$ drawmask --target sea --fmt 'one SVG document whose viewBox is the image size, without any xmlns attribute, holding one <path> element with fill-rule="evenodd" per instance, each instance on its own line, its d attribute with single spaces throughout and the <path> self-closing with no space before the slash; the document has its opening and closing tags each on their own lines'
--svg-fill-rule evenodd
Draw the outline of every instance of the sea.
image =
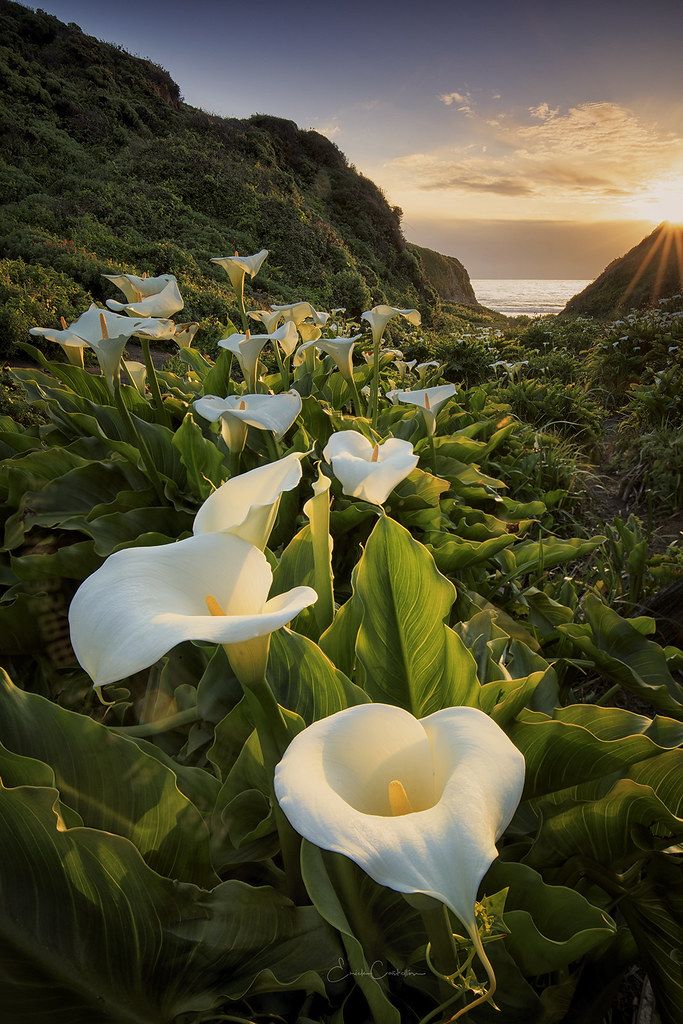
<svg viewBox="0 0 683 1024">
<path fill-rule="evenodd" d="M 483 305 L 510 316 L 535 316 L 556 314 L 562 310 L 570 298 L 582 290 L 589 284 L 591 280 L 519 279 L 475 279 L 471 281 L 477 300 Z"/>
</svg>

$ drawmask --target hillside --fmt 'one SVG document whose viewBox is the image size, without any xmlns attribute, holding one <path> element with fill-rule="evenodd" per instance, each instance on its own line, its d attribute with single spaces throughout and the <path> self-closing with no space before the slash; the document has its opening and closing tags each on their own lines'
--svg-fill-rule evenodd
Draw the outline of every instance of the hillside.
<svg viewBox="0 0 683 1024">
<path fill-rule="evenodd" d="M 567 314 L 607 318 L 616 316 L 631 308 L 643 309 L 656 306 L 660 298 L 665 298 L 683 291 L 683 228 L 663 223 L 627 253 L 611 262 L 603 272 L 589 285 L 569 301 L 563 312 Z"/>
<path fill-rule="evenodd" d="M 430 249 L 408 242 L 408 249 L 417 256 L 421 264 L 426 277 L 441 299 L 448 302 L 477 307 L 478 305 L 467 270 L 457 258 L 444 255 Z"/>
<path fill-rule="evenodd" d="M 435 297 L 419 262 L 402 235 L 399 210 L 390 208 L 377 186 L 357 172 L 333 143 L 314 131 L 301 131 L 293 122 L 259 114 L 245 120 L 214 116 L 183 103 L 178 87 L 164 69 L 93 38 L 51 16 L 0 0 L 0 128 L 4 140 L 0 158 L 0 190 L 4 207 L 0 220 L 0 325 L 3 341 L 24 339 L 27 323 L 73 315 L 90 297 L 100 301 L 115 294 L 101 272 L 172 272 L 178 276 L 186 303 L 184 316 L 211 324 L 223 320 L 230 295 L 222 271 L 208 262 L 211 256 L 269 248 L 271 254 L 257 280 L 260 301 L 308 298 L 322 306 L 343 305 L 358 311 L 376 302 L 427 307 Z"/>
</svg>

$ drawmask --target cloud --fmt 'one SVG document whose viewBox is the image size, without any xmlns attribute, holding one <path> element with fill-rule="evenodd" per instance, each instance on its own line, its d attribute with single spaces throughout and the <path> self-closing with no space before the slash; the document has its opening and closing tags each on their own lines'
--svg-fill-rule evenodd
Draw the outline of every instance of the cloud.
<svg viewBox="0 0 683 1024">
<path fill-rule="evenodd" d="M 528 108 L 529 113 L 532 118 L 542 121 L 545 121 L 558 115 L 559 113 L 559 108 L 551 108 L 547 102 L 544 102 L 534 107 L 534 106 Z"/>
<path fill-rule="evenodd" d="M 656 125 L 643 122 L 632 110 L 613 102 L 590 102 L 576 105 L 563 112 L 543 102 L 529 109 L 525 117 L 501 114 L 493 118 L 477 117 L 473 129 L 477 143 L 441 147 L 430 152 L 404 156 L 392 161 L 388 169 L 395 182 L 393 187 L 470 194 L 476 192 L 511 197 L 536 197 L 547 202 L 582 201 L 619 201 L 638 194 L 649 182 L 683 160 L 683 138 L 660 130 Z M 450 93 L 448 106 L 458 102 Z"/>
<path fill-rule="evenodd" d="M 442 94 L 438 97 L 443 104 L 450 107 L 455 105 L 457 111 L 463 113 L 468 117 L 475 117 L 475 111 L 470 92 L 465 91 L 461 92 L 457 91 Z"/>
<path fill-rule="evenodd" d="M 453 92 L 441 94 L 439 98 L 447 107 L 455 104 L 461 104 L 467 102 L 468 98 L 468 94 L 453 91 Z"/>
</svg>

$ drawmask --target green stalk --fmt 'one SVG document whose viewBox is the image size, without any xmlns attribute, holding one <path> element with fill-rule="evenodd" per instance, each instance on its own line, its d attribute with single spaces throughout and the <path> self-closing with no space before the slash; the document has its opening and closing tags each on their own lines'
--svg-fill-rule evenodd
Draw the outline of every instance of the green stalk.
<svg viewBox="0 0 683 1024">
<path fill-rule="evenodd" d="M 352 376 L 348 382 L 350 386 L 352 394 L 352 401 L 356 417 L 363 418 L 363 408 L 355 379 Z"/>
<path fill-rule="evenodd" d="M 373 374 L 371 384 L 371 393 L 369 405 L 372 410 L 372 427 L 376 428 L 378 417 L 379 376 L 380 347 L 381 341 L 381 336 L 377 335 L 373 340 L 373 353 L 374 357 Z"/>
<path fill-rule="evenodd" d="M 457 971 L 458 961 L 452 930 L 447 908 L 442 904 L 434 909 L 420 911 L 431 948 L 431 956 L 434 966 L 439 973 L 447 977 Z"/>
<path fill-rule="evenodd" d="M 279 344 L 275 341 L 274 346 L 277 364 L 280 373 L 283 391 L 287 391 L 289 387 L 289 372 L 284 363 L 282 357 Z"/>
<path fill-rule="evenodd" d="M 109 726 L 110 731 L 126 736 L 137 737 L 145 737 L 157 735 L 199 721 L 201 716 L 197 707 L 193 707 L 154 722 L 142 723 L 132 726 Z"/>
<path fill-rule="evenodd" d="M 140 339 L 145 366 L 147 370 L 147 379 L 152 395 L 155 406 L 160 416 L 164 426 L 170 427 L 171 423 L 168 413 L 164 406 L 154 365 L 151 356 L 149 339 L 143 335 Z"/>
<path fill-rule="evenodd" d="M 161 504 L 165 503 L 164 488 L 146 443 L 136 426 L 123 397 L 120 383 L 114 383 L 114 396 L 116 407 L 127 428 L 131 443 L 138 449 L 147 473 L 154 489 Z"/>
<path fill-rule="evenodd" d="M 437 469 L 436 451 L 434 441 L 434 435 L 430 433 L 429 438 L 431 454 L 431 458 L 432 468 L 433 475 L 438 476 Z"/>
<path fill-rule="evenodd" d="M 332 569 L 330 550 L 330 514 L 329 481 L 319 472 L 319 479 L 313 484 L 314 496 L 305 503 L 304 512 L 309 519 L 314 561 L 314 588 L 319 596 L 314 606 L 313 611 L 319 637 L 332 623 L 335 612 Z"/>
</svg>

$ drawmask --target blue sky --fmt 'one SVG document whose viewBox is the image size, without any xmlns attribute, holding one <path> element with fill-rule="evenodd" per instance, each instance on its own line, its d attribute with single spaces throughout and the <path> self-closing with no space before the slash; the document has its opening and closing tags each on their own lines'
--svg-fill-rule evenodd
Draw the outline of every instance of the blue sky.
<svg viewBox="0 0 683 1024">
<path fill-rule="evenodd" d="M 679 43 L 683 35 L 683 4 L 680 0 L 575 2 L 491 2 L 485 5 L 436 0 L 323 4 L 304 2 L 229 3 L 219 0 L 180 3 L 120 0 L 116 5 L 80 0 L 43 1 L 40 6 L 90 33 L 164 65 L 179 84 L 185 101 L 223 115 L 240 116 L 267 111 L 327 133 L 357 167 L 382 186 L 391 202 L 402 206 L 407 237 L 461 257 L 475 277 L 526 276 L 591 277 L 662 218 L 678 219 L 683 184 L 683 74 Z"/>
</svg>

